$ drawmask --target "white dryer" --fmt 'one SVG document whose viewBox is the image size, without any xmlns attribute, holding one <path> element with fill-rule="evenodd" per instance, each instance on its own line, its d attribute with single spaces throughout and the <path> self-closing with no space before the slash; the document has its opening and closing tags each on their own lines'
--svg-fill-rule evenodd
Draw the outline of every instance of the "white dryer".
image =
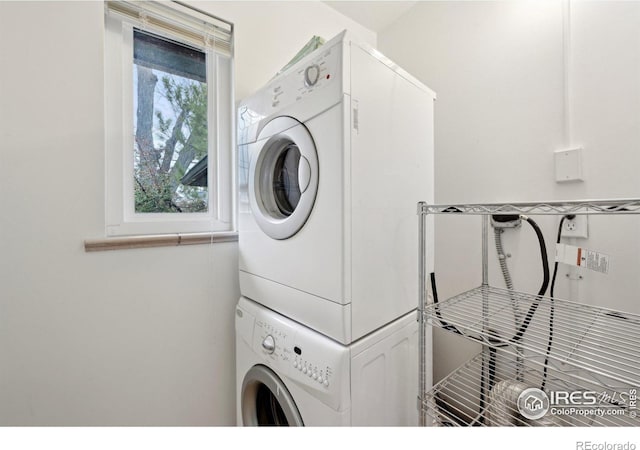
<svg viewBox="0 0 640 450">
<path fill-rule="evenodd" d="M 418 201 L 433 202 L 433 112 L 435 93 L 370 47 L 354 40 L 345 31 L 277 77 L 261 90 L 241 103 L 238 112 L 240 275 L 241 293 L 346 345 L 416 308 L 418 295 L 417 262 L 418 244 L 416 206 Z"/>
<path fill-rule="evenodd" d="M 236 385 L 238 425 L 373 426 L 416 426 L 418 421 L 417 400 L 418 383 L 417 376 L 417 340 L 418 332 L 415 312 L 400 318 L 370 335 L 348 346 L 342 345 L 329 338 L 245 298 L 241 298 L 236 309 Z"/>
</svg>

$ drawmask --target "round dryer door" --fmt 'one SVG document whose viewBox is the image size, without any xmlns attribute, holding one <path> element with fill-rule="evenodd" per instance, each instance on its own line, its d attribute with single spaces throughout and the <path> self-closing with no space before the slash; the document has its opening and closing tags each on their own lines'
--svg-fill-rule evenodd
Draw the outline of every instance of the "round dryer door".
<svg viewBox="0 0 640 450">
<path fill-rule="evenodd" d="M 290 393 L 279 377 L 267 367 L 262 365 L 255 365 L 247 373 L 243 382 L 241 396 L 242 420 L 244 426 L 304 426 L 303 422 L 297 407 Z"/>
<path fill-rule="evenodd" d="M 259 149 L 251 160 L 249 178 L 249 197 L 252 213 L 259 227 L 270 237 L 276 239 L 286 239 L 294 235 L 303 227 L 312 211 L 318 187 L 318 157 L 313 139 L 305 126 L 291 117 L 278 117 L 268 123 L 258 137 Z M 282 130 L 267 138 L 275 130 Z"/>
</svg>

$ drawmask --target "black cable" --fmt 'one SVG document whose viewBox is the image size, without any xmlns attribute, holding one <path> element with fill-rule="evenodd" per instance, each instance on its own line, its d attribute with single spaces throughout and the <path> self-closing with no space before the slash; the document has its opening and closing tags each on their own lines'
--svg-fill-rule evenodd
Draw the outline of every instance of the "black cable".
<svg viewBox="0 0 640 450">
<path fill-rule="evenodd" d="M 488 390 L 485 381 L 485 361 L 483 356 L 482 362 L 480 380 L 480 387 L 479 410 L 481 414 L 485 407 L 485 403 L 486 391 L 491 390 L 495 383 L 496 365 L 496 355 L 497 349 L 490 347 L 489 350 L 489 360 L 488 367 L 489 373 L 488 380 Z M 441 327 L 446 330 L 451 331 L 459 335 L 476 340 L 483 344 L 483 340 L 477 337 L 469 336 L 463 333 L 456 327 L 443 320 L 440 310 L 436 307 L 434 308 L 436 316 L 441 324 Z M 431 271 L 430 278 L 434 306 L 438 304 L 438 296 L 436 284 L 435 273 Z M 498 339 L 490 340 L 499 347 L 500 347 Z M 481 423 L 484 423 L 484 413 L 481 416 Z"/>
<path fill-rule="evenodd" d="M 549 284 L 549 268 L 546 247 L 543 235 L 536 222 L 532 219 L 524 215 L 520 217 L 530 224 L 535 232 L 539 241 L 543 272 L 543 281 L 541 286 L 537 295 L 540 297 L 544 295 Z M 511 340 L 513 342 L 517 342 L 522 339 L 524 333 L 527 329 L 540 303 L 540 301 L 532 303 L 530 307 L 515 335 Z"/>
<path fill-rule="evenodd" d="M 485 359 L 483 354 L 481 363 L 480 382 L 480 387 L 479 408 L 479 412 L 480 420 L 479 418 L 480 423 L 484 423 L 485 416 L 484 412 L 485 406 L 485 389 L 486 391 L 485 382 Z"/>
<path fill-rule="evenodd" d="M 436 316 L 441 324 L 442 328 L 446 330 L 451 331 L 462 336 L 466 335 L 459 330 L 454 325 L 448 324 L 442 317 L 440 311 L 438 307 L 434 308 Z M 430 272 L 430 279 L 432 291 L 434 305 L 438 305 L 438 297 L 436 285 L 435 274 L 434 272 Z"/>
<path fill-rule="evenodd" d="M 540 297 L 546 293 L 549 283 L 549 267 L 546 247 L 543 234 L 536 222 L 529 217 L 523 215 L 521 218 L 526 221 L 533 229 L 537 237 L 539 242 L 543 272 L 543 281 L 541 286 L 537 295 Z M 523 335 L 527 329 L 538 307 L 540 302 L 534 302 L 530 307 L 516 333 L 510 342 L 517 342 L 522 339 Z M 443 328 L 453 332 L 462 336 L 468 336 L 453 325 L 447 323 L 442 317 L 439 308 L 435 308 L 435 313 Z M 430 275 L 434 304 L 438 303 L 437 291 L 435 281 L 435 274 L 433 271 Z M 481 342 L 483 339 L 475 338 Z"/>
<path fill-rule="evenodd" d="M 558 268 L 558 262 L 555 260 L 550 289 L 550 302 L 549 325 L 549 336 L 543 368 L 543 376 L 540 389 L 544 391 L 548 375 L 548 364 L 552 346 L 554 326 L 554 296 L 555 284 Z M 558 229 L 556 242 L 558 245 L 561 241 L 563 225 L 566 219 L 572 220 L 576 215 L 568 215 L 561 218 Z"/>
<path fill-rule="evenodd" d="M 497 349 L 489 346 L 489 378 L 488 382 L 489 386 L 489 392 L 495 384 L 496 367 L 496 363 Z"/>
<path fill-rule="evenodd" d="M 442 317 L 441 313 L 437 305 L 434 309 L 437 317 L 443 329 L 454 332 L 454 333 L 462 336 L 469 337 L 482 343 L 482 339 L 471 336 L 468 336 L 463 333 L 455 326 L 447 323 Z M 484 410 L 485 406 L 486 387 L 485 384 L 485 362 L 483 356 L 480 377 L 480 383 L 479 408 L 480 414 Z M 438 296 L 436 284 L 435 273 L 431 271 L 430 278 L 434 306 L 438 304 Z M 490 373 L 489 390 L 490 390 L 493 384 L 493 377 L 491 377 L 491 372 L 495 372 L 495 351 L 490 355 L 489 368 Z M 484 421 L 484 414 L 481 414 L 481 423 Z"/>
<path fill-rule="evenodd" d="M 546 247 L 542 233 L 536 222 L 532 219 L 526 216 L 521 216 L 534 230 L 539 241 L 543 271 L 543 282 L 537 296 L 542 296 L 546 293 L 549 283 L 549 268 Z M 510 341 L 515 342 L 520 340 L 527 329 L 540 303 L 536 302 L 531 305 L 516 334 Z M 481 371 L 482 370 L 480 382 L 480 411 L 483 412 L 485 401 L 485 375 L 484 358 L 483 358 Z M 443 328 L 460 335 L 465 336 L 458 328 L 444 321 L 441 315 L 439 308 L 435 308 L 435 313 Z M 490 374 L 495 372 L 496 357 L 495 352 L 490 353 L 489 364 L 489 371 L 490 377 L 488 381 L 491 386 L 494 381 L 494 377 Z M 434 304 L 438 304 L 438 298 L 434 271 L 430 276 Z"/>
</svg>

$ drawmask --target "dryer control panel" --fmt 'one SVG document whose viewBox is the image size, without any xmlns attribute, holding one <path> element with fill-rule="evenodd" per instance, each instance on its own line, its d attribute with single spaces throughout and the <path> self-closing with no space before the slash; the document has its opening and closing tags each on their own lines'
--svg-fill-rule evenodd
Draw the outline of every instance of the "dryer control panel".
<svg viewBox="0 0 640 450">
<path fill-rule="evenodd" d="M 238 127 L 239 131 L 238 140 L 239 145 L 255 141 L 261 125 L 278 116 L 290 116 L 303 123 L 333 105 L 342 100 L 344 93 L 348 93 L 349 86 L 342 85 L 345 79 L 344 52 L 344 42 L 340 41 L 331 44 L 327 43 L 323 47 L 319 48 L 275 78 L 260 90 L 241 102 L 238 109 Z"/>
<path fill-rule="evenodd" d="M 317 332 L 244 298 L 238 307 L 247 310 L 254 318 L 252 347 L 257 355 L 261 356 L 263 363 L 273 370 L 287 383 L 296 383 L 334 409 L 340 410 L 343 393 L 349 390 L 350 353 L 348 348 Z"/>
<path fill-rule="evenodd" d="M 342 47 L 338 45 L 325 49 L 322 48 L 318 49 L 319 55 L 309 61 L 305 61 L 299 65 L 294 66 L 291 73 L 285 74 L 275 80 L 267 86 L 267 92 L 271 92 L 271 104 L 272 108 L 284 107 L 301 100 L 315 92 L 321 90 L 328 85 L 334 83 L 338 83 L 341 77 L 340 68 L 341 70 L 340 60 Z"/>
</svg>

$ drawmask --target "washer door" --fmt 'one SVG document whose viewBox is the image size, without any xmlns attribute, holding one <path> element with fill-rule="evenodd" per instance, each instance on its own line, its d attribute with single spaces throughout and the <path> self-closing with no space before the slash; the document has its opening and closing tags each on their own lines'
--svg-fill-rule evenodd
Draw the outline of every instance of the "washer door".
<svg viewBox="0 0 640 450">
<path fill-rule="evenodd" d="M 242 426 L 304 426 L 302 419 L 293 398 L 284 384 L 278 376 L 266 366 L 256 364 L 247 373 L 243 382 L 241 396 L 242 420 Z"/>
<path fill-rule="evenodd" d="M 318 160 L 316 148 L 313 139 L 305 126 L 291 117 L 278 117 L 268 123 L 258 137 L 258 142 L 264 141 L 251 160 L 249 176 L 249 197 L 252 213 L 259 227 L 269 236 L 274 239 L 286 239 L 296 234 L 306 222 L 313 209 L 318 186 Z M 263 137 L 272 129 L 284 130 L 268 138 Z"/>
</svg>

